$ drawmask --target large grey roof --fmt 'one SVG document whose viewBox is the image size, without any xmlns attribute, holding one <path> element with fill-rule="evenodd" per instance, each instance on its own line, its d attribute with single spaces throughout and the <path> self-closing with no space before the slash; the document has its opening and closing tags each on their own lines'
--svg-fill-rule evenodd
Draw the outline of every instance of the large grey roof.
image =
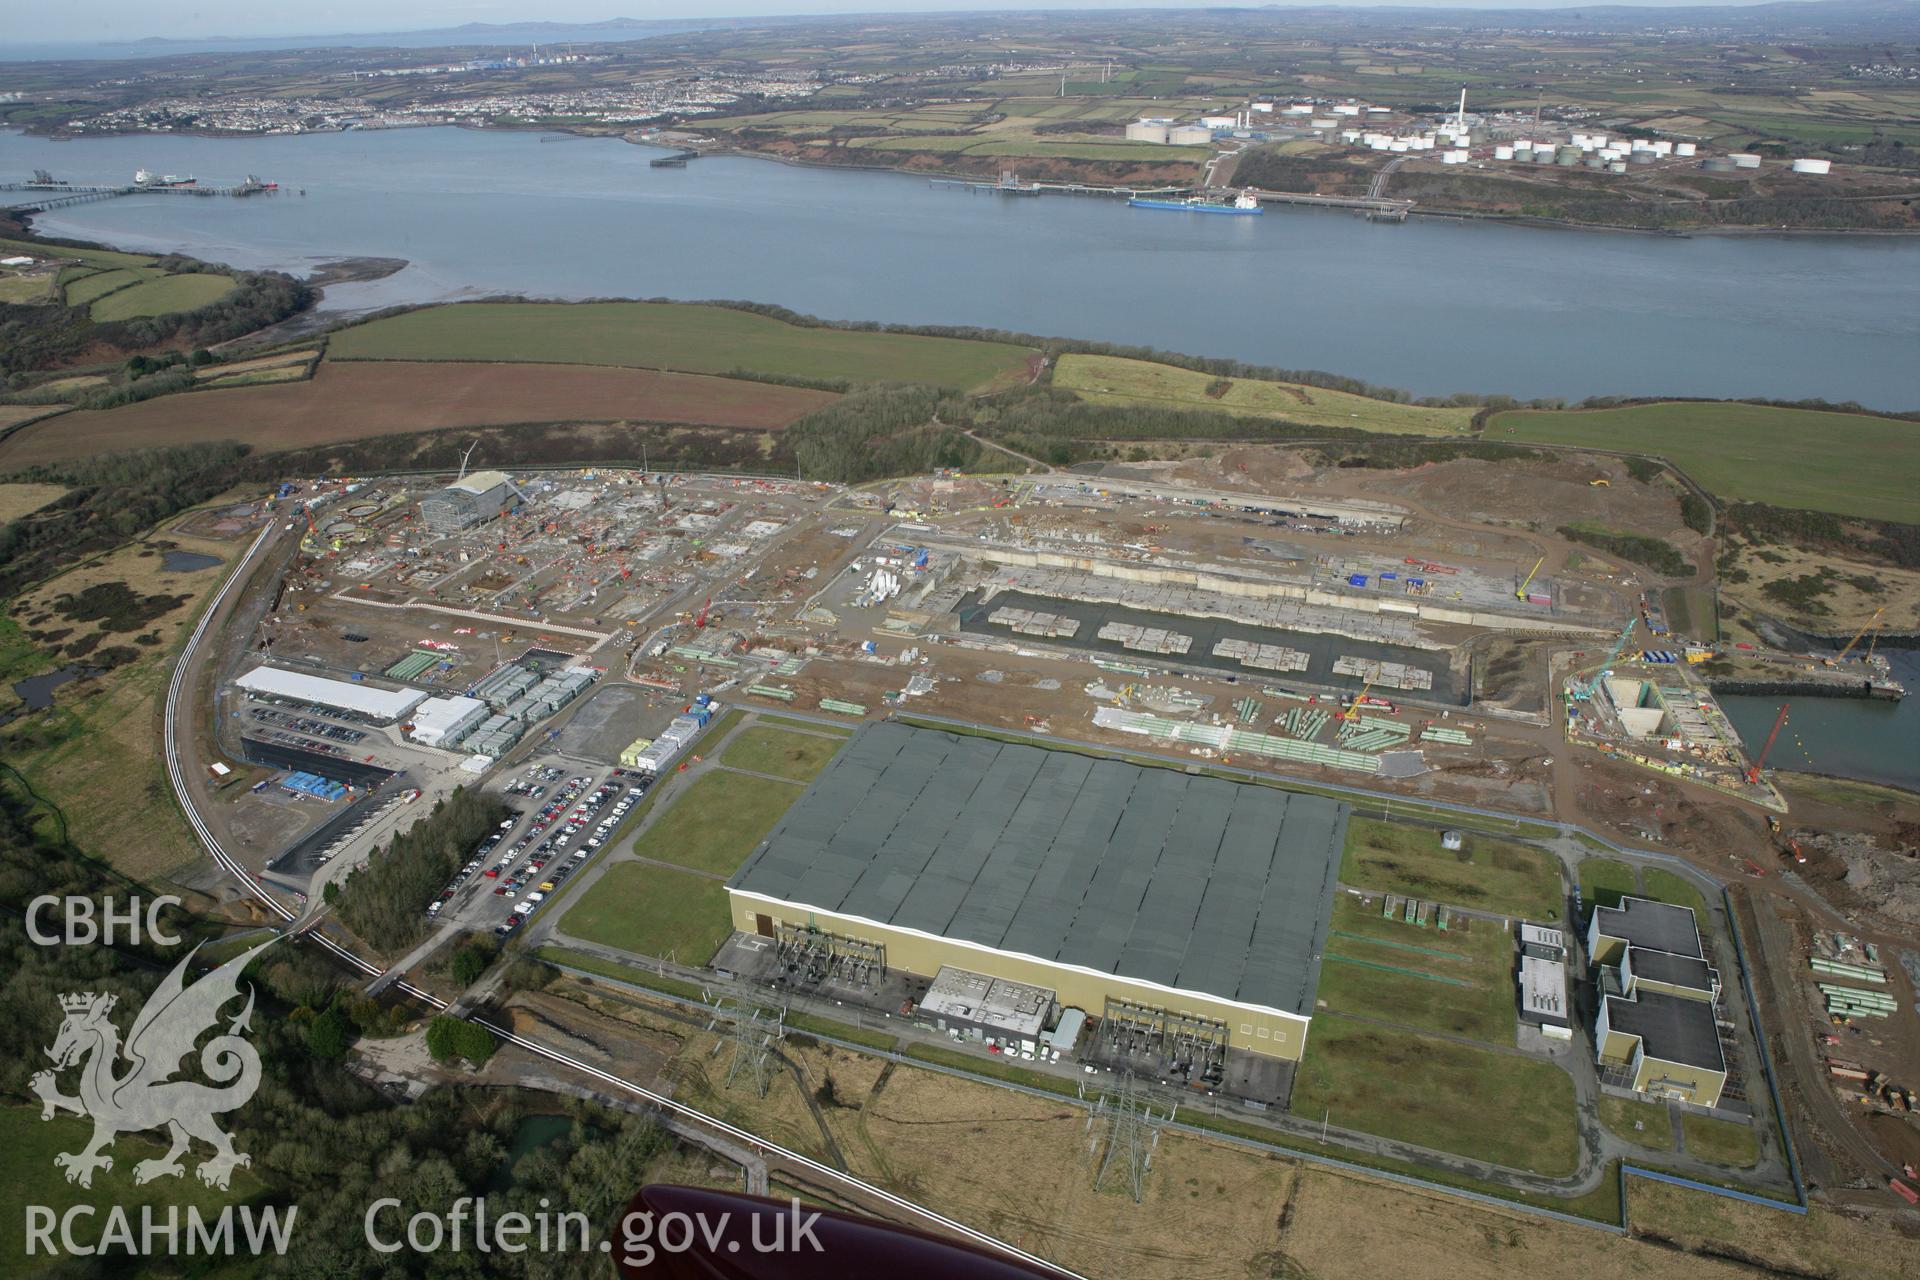
<svg viewBox="0 0 1920 1280">
<path fill-rule="evenodd" d="M 874 724 L 860 730 L 728 883 L 730 887 L 794 904 L 1207 995 L 1305 1015 L 1311 1012 L 1345 832 L 1347 806 L 1332 800 L 1216 778 L 897 724 Z"/>
<path fill-rule="evenodd" d="M 1614 1030 L 1640 1037 L 1647 1056 L 1719 1072 L 1726 1069 L 1713 1010 L 1707 1002 L 1642 990 L 1633 1000 L 1611 995 L 1606 996 L 1608 1026 Z"/>
<path fill-rule="evenodd" d="M 1694 914 L 1689 908 L 1631 896 L 1623 897 L 1618 907 L 1597 906 L 1600 932 L 1607 936 L 1626 939 L 1632 946 L 1698 958 L 1703 955 Z"/>
</svg>

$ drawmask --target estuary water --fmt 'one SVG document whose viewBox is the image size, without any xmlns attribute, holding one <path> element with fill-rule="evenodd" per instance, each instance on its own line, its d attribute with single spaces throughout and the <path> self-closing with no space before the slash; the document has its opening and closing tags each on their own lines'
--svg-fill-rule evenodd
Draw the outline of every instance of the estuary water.
<svg viewBox="0 0 1920 1280">
<path fill-rule="evenodd" d="M 1769 759 L 1769 767 L 1855 778 L 1920 791 L 1920 650 L 1884 650 L 1895 676 L 1909 691 L 1909 696 L 1898 703 L 1867 699 L 1783 698 L 1752 695 L 1723 695 L 1718 700 L 1751 752 L 1757 752 L 1764 744 L 1783 701 L 1790 705 L 1787 721 Z"/>
<path fill-rule="evenodd" d="M 650 169 L 658 150 L 609 139 L 436 128 L 235 139 L 158 135 L 57 141 L 0 133 L 0 181 L 19 181 L 39 167 L 75 183 L 127 183 L 137 167 L 228 185 L 251 173 L 282 184 L 278 196 L 237 200 L 151 194 L 77 205 L 40 218 L 43 231 L 137 249 L 176 250 L 228 264 L 304 272 L 326 258 L 398 257 L 410 266 L 385 280 L 329 287 L 326 306 L 342 310 L 507 293 L 559 298 L 620 296 L 760 300 L 831 319 L 986 326 L 1333 371 L 1429 396 L 1464 391 L 1578 398 L 1596 394 L 1811 397 L 1920 410 L 1920 238 L 1656 237 L 1413 219 L 1401 226 L 1371 224 L 1348 212 L 1273 208 L 1258 218 L 1136 210 L 1113 198 L 975 196 L 905 174 L 808 169 L 745 157 L 700 158 L 683 169 Z"/>
</svg>

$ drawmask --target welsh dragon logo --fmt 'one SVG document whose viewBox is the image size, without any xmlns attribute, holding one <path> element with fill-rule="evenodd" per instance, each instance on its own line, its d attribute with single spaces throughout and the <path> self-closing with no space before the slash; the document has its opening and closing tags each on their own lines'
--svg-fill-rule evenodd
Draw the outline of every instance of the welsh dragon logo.
<svg viewBox="0 0 1920 1280">
<path fill-rule="evenodd" d="M 119 1134 L 166 1127 L 173 1145 L 163 1157 L 140 1161 L 133 1170 L 136 1184 L 185 1173 L 181 1160 L 196 1138 L 215 1150 L 194 1172 L 207 1185 L 227 1190 L 233 1169 L 251 1163 L 250 1156 L 235 1151 L 230 1136 L 214 1123 L 214 1116 L 240 1108 L 253 1096 L 261 1080 L 260 1056 L 240 1034 L 249 1028 L 255 998 L 249 985 L 244 1008 L 198 1051 L 201 1071 L 214 1084 L 172 1079 L 203 1034 L 220 1023 L 221 1010 L 239 995 L 239 976 L 251 960 L 273 943 L 269 941 L 228 961 L 189 987 L 183 977 L 197 947 L 179 962 L 136 1015 L 124 1045 L 109 1017 L 117 997 L 93 992 L 65 994 L 59 1001 L 65 1016 L 53 1046 L 46 1051 L 56 1066 L 32 1076 L 31 1085 L 43 1103 L 43 1121 L 64 1110 L 94 1119 L 94 1132 L 84 1150 L 54 1156 L 69 1181 L 90 1188 L 95 1170 L 112 1168 L 112 1157 L 104 1152 Z M 78 1097 L 59 1092 L 58 1073 L 79 1066 Z M 121 1058 L 131 1065 L 122 1075 L 114 1072 Z"/>
</svg>

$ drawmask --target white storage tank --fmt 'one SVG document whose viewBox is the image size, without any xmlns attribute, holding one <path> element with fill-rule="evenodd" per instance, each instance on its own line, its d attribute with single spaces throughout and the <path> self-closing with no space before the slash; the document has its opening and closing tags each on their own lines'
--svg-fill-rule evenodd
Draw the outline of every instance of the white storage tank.
<svg viewBox="0 0 1920 1280">
<path fill-rule="evenodd" d="M 1674 154 L 1678 157 L 1685 157 L 1690 158 L 1696 155 L 1696 144 L 1688 142 L 1681 142 L 1674 145 Z"/>
<path fill-rule="evenodd" d="M 1443 164 L 1458 164 L 1465 163 L 1469 158 L 1469 152 L 1463 149 L 1454 149 L 1442 153 L 1441 157 Z"/>
<path fill-rule="evenodd" d="M 1164 144 L 1168 142 L 1168 124 L 1163 121 L 1142 119 L 1130 124 L 1126 127 L 1125 136 L 1127 140 Z"/>
<path fill-rule="evenodd" d="M 1386 144 L 1386 149 L 1391 153 L 1408 153 L 1411 149 L 1407 142 L 1395 140 Z"/>
<path fill-rule="evenodd" d="M 1759 168 L 1761 164 L 1761 158 L 1758 154 L 1744 153 L 1734 153 L 1729 156 L 1736 168 L 1750 170 Z"/>
<path fill-rule="evenodd" d="M 1830 173 L 1832 162 L 1826 159 L 1806 158 L 1796 158 L 1791 165 L 1791 171 L 1799 174 L 1826 175 Z"/>
<path fill-rule="evenodd" d="M 1212 141 L 1213 131 L 1204 125 L 1194 124 L 1186 124 L 1173 127 L 1167 131 L 1166 141 L 1172 145 L 1206 145 Z"/>
<path fill-rule="evenodd" d="M 1652 143 L 1652 149 L 1657 156 L 1664 157 L 1672 155 L 1674 151 L 1674 144 L 1666 140 L 1657 140 Z"/>
<path fill-rule="evenodd" d="M 1497 145 L 1494 150 L 1494 159 L 1499 160 L 1510 161 L 1514 159 L 1515 147 L 1504 145 Z"/>
<path fill-rule="evenodd" d="M 1607 172 L 1615 174 L 1624 174 L 1628 168 L 1623 161 L 1615 160 L 1607 163 Z"/>
</svg>

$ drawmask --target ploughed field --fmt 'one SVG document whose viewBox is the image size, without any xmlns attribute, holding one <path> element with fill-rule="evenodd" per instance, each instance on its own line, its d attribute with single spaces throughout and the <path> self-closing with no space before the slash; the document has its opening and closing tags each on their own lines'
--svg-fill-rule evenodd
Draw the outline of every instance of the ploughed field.
<svg viewBox="0 0 1920 1280">
<path fill-rule="evenodd" d="M 348 328 L 330 338 L 329 356 L 341 360 L 529 361 L 655 368 L 721 374 L 739 372 L 787 378 L 857 382 L 915 382 L 967 391 L 1024 379 L 1032 349 L 1009 344 L 917 335 L 802 326 L 744 310 L 692 304 L 629 302 L 552 304 L 516 303 L 462 303 L 411 311 Z"/>
<path fill-rule="evenodd" d="M 764 430 L 781 428 L 836 399 L 833 393 L 748 381 L 642 369 L 523 364 L 338 363 L 325 361 L 311 381 L 210 390 L 161 397 L 108 410 L 74 412 L 25 427 L 0 442 L 0 467 L 15 468 L 115 451 L 237 439 L 266 452 L 456 427 L 580 421 L 689 424 Z"/>
</svg>

